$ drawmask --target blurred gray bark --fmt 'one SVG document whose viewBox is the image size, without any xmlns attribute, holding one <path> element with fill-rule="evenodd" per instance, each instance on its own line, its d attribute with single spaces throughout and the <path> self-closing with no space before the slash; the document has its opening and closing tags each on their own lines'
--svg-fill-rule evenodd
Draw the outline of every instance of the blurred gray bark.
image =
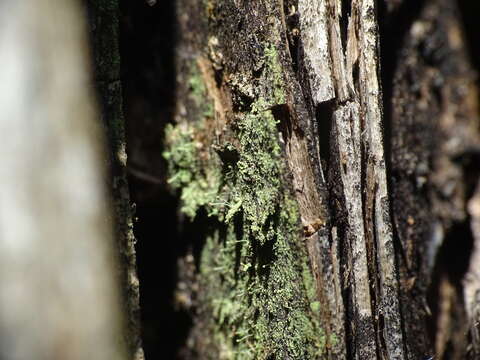
<svg viewBox="0 0 480 360">
<path fill-rule="evenodd" d="M 5 360 L 48 360 L 123 359 L 124 353 L 121 344 L 121 322 L 117 289 L 113 271 L 116 260 L 112 250 L 113 240 L 103 170 L 102 130 L 93 104 L 90 84 L 85 20 L 76 0 L 8 0 L 0 2 L 0 124 L 2 164 L 0 172 L 0 359 Z"/>
</svg>

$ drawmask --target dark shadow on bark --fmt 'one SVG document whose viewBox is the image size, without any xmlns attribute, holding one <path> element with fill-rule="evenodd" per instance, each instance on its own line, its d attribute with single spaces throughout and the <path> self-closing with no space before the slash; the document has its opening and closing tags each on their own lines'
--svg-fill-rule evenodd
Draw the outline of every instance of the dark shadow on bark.
<svg viewBox="0 0 480 360">
<path fill-rule="evenodd" d="M 441 312 L 439 300 L 442 298 L 441 290 L 445 277 L 453 285 L 458 305 L 464 304 L 463 293 L 463 286 L 462 282 L 469 266 L 470 256 L 473 249 L 473 237 L 470 227 L 470 217 L 467 217 L 463 222 L 454 224 L 446 234 L 442 245 L 437 256 L 436 265 L 432 272 L 433 276 L 427 295 L 427 303 L 432 315 L 427 323 L 429 335 L 432 343 L 435 343 L 435 339 L 439 331 L 436 320 Z M 463 315 L 463 312 L 452 310 L 451 316 L 460 323 L 464 323 L 465 319 L 456 319 L 455 317 Z M 451 343 L 447 343 L 444 358 L 446 359 L 451 358 L 449 354 L 454 348 Z"/>
<path fill-rule="evenodd" d="M 322 163 L 322 167 L 325 174 L 328 174 L 329 169 L 330 155 L 330 142 L 332 123 L 333 115 L 332 106 L 331 102 L 323 102 L 316 107 L 315 112 L 315 116 L 318 126 L 319 143 L 320 151 L 320 155 Z"/>
<path fill-rule="evenodd" d="M 461 291 L 463 287 L 462 282 L 464 276 L 468 268 L 470 260 L 470 255 L 473 248 L 473 238 L 470 227 L 470 219 L 468 216 L 464 222 L 455 224 L 446 235 L 439 254 L 440 259 L 439 263 L 443 264 L 444 270 L 452 283 Z"/>
<path fill-rule="evenodd" d="M 391 121 L 392 103 L 394 74 L 398 66 L 399 52 L 403 47 L 406 36 L 407 36 L 412 24 L 419 16 L 425 4 L 426 0 L 404 0 L 399 8 L 391 12 L 387 12 L 387 6 L 385 1 L 379 1 L 378 17 L 379 25 L 381 62 L 380 71 L 381 83 L 383 95 L 383 112 L 385 158 L 387 167 L 387 175 L 390 168 L 391 156 Z"/>
<path fill-rule="evenodd" d="M 399 51 L 403 48 L 404 42 L 413 23 L 419 16 L 426 2 L 425 0 L 404 0 L 401 6 L 396 10 L 389 13 L 386 5 L 384 1 L 379 1 L 379 14 L 378 18 L 379 24 L 381 63 L 381 67 L 380 71 L 383 96 L 384 118 L 385 158 L 387 162 L 387 171 L 389 167 L 391 146 L 390 142 L 391 136 L 391 116 L 393 88 L 393 82 L 395 71 L 398 67 Z"/>
<path fill-rule="evenodd" d="M 478 72 L 480 69 L 480 48 L 478 45 L 480 41 L 480 23 L 478 20 L 478 15 L 480 11 L 480 2 L 476 1 L 468 0 L 458 0 L 459 7 L 462 18 L 469 51 L 473 64 Z"/>
<path fill-rule="evenodd" d="M 175 1 L 162 1 L 151 7 L 144 1 L 120 0 L 121 15 L 120 34 L 124 110 L 126 122 L 129 180 L 132 201 L 136 204 L 136 220 L 134 230 L 137 241 L 136 247 L 138 272 L 140 283 L 140 299 L 142 330 L 142 338 L 146 359 L 174 359 L 186 341 L 192 321 L 188 312 L 175 305 L 175 292 L 179 275 L 177 265 L 179 257 L 184 256 L 191 245 L 193 225 L 187 225 L 181 228 L 178 221 L 178 197 L 169 192 L 166 177 L 166 164 L 162 157 L 164 133 L 165 126 L 172 121 L 175 101 L 175 71 L 174 58 L 175 36 Z"/>
</svg>

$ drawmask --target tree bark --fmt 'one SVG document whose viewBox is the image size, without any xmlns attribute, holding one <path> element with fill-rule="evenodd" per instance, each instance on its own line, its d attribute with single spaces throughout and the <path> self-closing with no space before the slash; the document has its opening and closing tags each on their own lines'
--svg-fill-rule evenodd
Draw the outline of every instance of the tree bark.
<svg viewBox="0 0 480 360">
<path fill-rule="evenodd" d="M 169 164 L 169 185 L 179 190 L 183 204 L 181 210 L 195 224 L 208 223 L 200 252 L 187 255 L 180 266 L 185 269 L 192 267 L 192 256 L 196 256 L 197 273 L 180 282 L 190 284 L 189 290 L 179 289 L 178 301 L 190 309 L 195 322 L 183 357 L 226 359 L 237 358 L 419 359 L 432 356 L 451 358 L 475 357 L 478 343 L 476 296 L 478 289 L 473 257 L 470 266 L 464 307 L 462 281 L 470 258 L 463 260 L 464 267 L 452 281 L 452 269 L 441 270 L 446 262 L 439 251 L 449 236 L 461 235 L 471 219 L 475 238 L 478 216 L 474 198 L 466 208 L 478 178 L 466 169 L 463 159 L 471 159 L 478 146 L 478 100 L 474 71 L 470 63 L 455 1 L 425 0 L 407 17 L 403 16 L 413 4 L 407 1 L 385 1 L 379 9 L 373 0 L 204 1 L 178 1 L 177 94 L 175 124 L 167 127 L 165 157 Z M 380 51 L 378 17 L 384 16 L 382 39 L 397 42 Z M 382 80 L 386 89 L 387 99 L 382 99 Z"/>
<path fill-rule="evenodd" d="M 109 169 L 110 173 L 109 186 L 113 200 L 115 232 L 117 242 L 119 258 L 119 280 L 122 289 L 123 309 L 125 315 L 125 340 L 129 353 L 129 358 L 133 360 L 144 360 L 144 354 L 142 349 L 140 319 L 139 282 L 137 274 L 135 245 L 136 241 L 133 230 L 133 221 L 134 209 L 130 199 L 130 195 L 127 177 L 127 160 L 124 117 L 123 110 L 122 86 L 120 76 L 121 64 L 119 46 L 119 10 L 118 1 L 104 0 L 89 0 L 88 6 L 91 34 L 91 42 L 93 51 L 95 82 L 100 101 L 105 132 L 109 147 Z"/>
<path fill-rule="evenodd" d="M 468 350 L 468 323 L 473 324 L 473 318 L 469 320 L 465 310 L 473 300 L 471 296 L 463 297 L 462 288 L 463 274 L 468 267 L 471 236 L 467 203 L 473 192 L 478 177 L 477 164 L 472 167 L 469 153 L 479 145 L 478 120 L 478 93 L 475 73 L 468 57 L 461 21 L 456 2 L 440 0 L 426 2 L 406 30 L 404 39 L 394 71 L 391 104 L 391 169 L 393 216 L 399 242 L 397 256 L 400 272 L 401 296 L 407 347 L 412 354 L 435 353 L 438 358 L 459 359 L 478 357 Z M 459 249 L 467 249 L 467 257 L 461 259 Z M 472 256 L 471 267 L 479 267 L 478 263 Z M 430 299 L 437 298 L 435 302 L 427 304 L 427 294 Z"/>
<path fill-rule="evenodd" d="M 124 359 L 124 349 L 119 344 L 121 333 L 121 319 L 113 273 L 115 262 L 102 167 L 101 131 L 90 91 L 86 30 L 81 10 L 74 0 L 47 0 L 15 1 L 6 0 L 0 3 L 0 124 L 2 164 L 0 172 L 0 358 L 5 360 L 32 359 L 46 360 L 57 359 L 81 360 L 86 359 Z"/>
</svg>

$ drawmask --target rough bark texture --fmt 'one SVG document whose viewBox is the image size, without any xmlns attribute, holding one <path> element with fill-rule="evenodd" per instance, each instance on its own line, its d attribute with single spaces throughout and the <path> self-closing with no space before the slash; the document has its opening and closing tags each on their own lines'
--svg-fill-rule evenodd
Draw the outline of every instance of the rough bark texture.
<svg viewBox="0 0 480 360">
<path fill-rule="evenodd" d="M 115 260 L 112 250 L 113 244 L 102 170 L 102 138 L 90 91 L 90 83 L 84 19 L 76 1 L 62 0 L 33 0 L 29 1 L 1 1 L 0 9 L 0 124 L 2 164 L 0 172 L 0 358 L 5 360 L 32 359 L 46 360 L 57 359 L 124 359 L 124 354 L 119 342 L 121 321 L 113 272 Z"/>
<path fill-rule="evenodd" d="M 471 151 L 479 144 L 478 121 L 478 96 L 475 73 L 469 61 L 457 6 L 454 1 L 442 0 L 427 1 L 406 30 L 394 75 L 391 114 L 391 159 L 393 215 L 399 246 L 397 253 L 401 282 L 401 300 L 408 353 L 415 357 L 434 353 L 437 357 L 452 359 L 476 358 L 473 354 L 467 355 L 468 323 L 463 303 L 462 284 L 462 274 L 468 266 L 469 257 L 459 258 L 462 249 L 468 249 L 470 240 L 467 201 L 473 190 L 476 180 L 471 165 Z M 431 302 L 435 305 L 431 309 L 427 302 L 427 291 Z M 478 267 L 479 263 L 472 257 L 471 266 Z M 464 298 L 469 303 L 473 299 Z"/>
<path fill-rule="evenodd" d="M 471 217 L 471 224 L 474 241 L 469 269 L 464 278 L 464 291 L 465 305 L 468 318 L 467 326 L 469 327 L 471 342 L 467 348 L 470 358 L 474 359 L 480 357 L 480 333 L 479 329 L 480 315 L 480 269 L 480 245 L 480 186 L 478 184 L 474 195 L 470 200 L 468 206 L 469 214 Z"/>
<path fill-rule="evenodd" d="M 119 277 L 122 285 L 124 313 L 126 314 L 126 325 L 125 340 L 129 351 L 130 359 L 139 360 L 144 359 L 140 335 L 139 283 L 137 275 L 135 245 L 135 239 L 133 231 L 133 218 L 134 210 L 131 204 L 126 172 L 127 160 L 125 136 L 125 128 L 122 104 L 122 87 L 120 79 L 119 30 L 119 13 L 118 0 L 89 0 L 88 5 L 88 11 L 90 22 L 96 85 L 102 111 L 102 115 L 109 146 L 109 168 L 111 176 L 109 182 L 114 208 L 114 218 L 115 230 L 119 254 Z"/>
<path fill-rule="evenodd" d="M 314 281 L 308 268 L 308 259 L 299 225 L 300 217 L 287 166 L 283 159 L 289 139 L 280 133 L 278 127 L 290 126 L 291 89 L 287 88 L 284 64 L 291 63 L 287 49 L 283 9 L 274 2 L 254 2 L 237 5 L 233 2 L 210 2 L 206 4 L 182 1 L 179 5 L 180 22 L 181 46 L 178 50 L 178 88 L 177 125 L 167 130 L 168 149 L 165 155 L 170 162 L 171 184 L 182 189 L 183 210 L 190 218 L 209 215 L 212 223 L 199 261 L 197 321 L 191 335 L 191 350 L 203 358 L 315 358 L 326 352 L 326 345 L 336 340 L 319 327 L 319 312 L 323 311 L 317 298 Z M 313 224 L 317 218 L 319 226 L 323 220 L 319 210 L 315 219 L 304 219 Z M 318 196 L 313 199 L 303 198 L 313 206 L 318 206 Z M 308 176 L 309 186 L 316 189 L 315 177 Z M 305 157 L 309 156 L 304 143 L 299 142 Z"/>
<path fill-rule="evenodd" d="M 179 79 L 179 99 L 192 101 L 178 105 L 178 125 L 166 134 L 171 148 L 165 155 L 171 163 L 172 185 L 182 188 L 183 211 L 193 219 L 202 206 L 226 228 L 207 241 L 200 267 L 199 319 L 212 319 L 199 325 L 198 350 L 202 355 L 215 348 L 220 357 L 240 356 L 244 353 L 254 357 L 313 357 L 345 358 L 348 352 L 365 359 L 382 352 L 389 358 L 401 358 L 403 353 L 391 232 L 389 221 L 381 131 L 380 95 L 377 75 L 377 41 L 373 2 L 353 3 L 350 21 L 341 21 L 341 4 L 333 2 L 300 2 L 298 14 L 294 5 L 274 2 L 241 4 L 233 2 L 216 3 L 212 1 L 202 5 L 184 4 L 177 13 L 190 15 L 179 18 L 182 38 L 178 62 L 181 67 L 178 72 L 188 77 Z M 327 188 L 319 156 L 317 108 L 326 121 L 333 117 L 332 164 L 332 179 L 340 188 L 339 201 L 345 215 L 337 215 L 331 227 Z M 369 207 L 364 206 L 361 185 L 366 171 L 369 175 L 366 179 Z M 367 242 L 363 212 L 370 214 L 372 232 Z M 282 214 L 293 206 L 299 213 L 288 221 Z M 372 295 L 370 286 L 371 276 L 378 276 L 378 290 Z M 211 340 L 205 345 L 205 331 L 211 331 L 213 340 L 223 333 L 221 342 Z M 340 32 L 348 28 L 348 41 L 344 51 Z M 345 303 L 352 325 L 345 331 Z M 297 220 L 303 225 L 303 235 L 292 230 Z M 378 305 L 373 313 L 371 298 L 374 294 Z M 288 293 L 278 298 L 278 290 L 287 287 Z M 284 307 L 293 307 L 299 316 Z M 362 166 L 362 150 L 367 161 Z M 297 287 L 303 276 L 304 287 Z M 367 243 L 372 257 L 367 258 Z M 264 278 L 264 272 L 276 275 Z M 293 50 L 299 59 L 291 58 Z M 381 330 L 373 315 L 383 326 Z M 291 325 L 282 325 L 281 319 Z"/>
<path fill-rule="evenodd" d="M 374 2 L 362 1 L 352 1 L 349 15 L 342 12 L 342 2 L 329 1 L 319 3 L 327 9 L 316 14 L 300 13 L 300 23 L 323 22 L 328 30 L 322 40 L 327 43 L 319 48 L 328 48 L 330 52 L 330 78 L 334 81 L 335 95 L 322 101 L 314 101 L 314 105 L 325 111 L 322 102 L 330 101 L 329 108 L 333 116 L 330 163 L 330 182 L 336 189 L 334 197 L 339 205 L 332 222 L 340 231 L 340 242 L 344 243 L 342 265 L 348 275 L 342 286 L 350 292 L 345 296 L 353 308 L 348 310 L 348 317 L 354 322 L 347 332 L 354 341 L 350 341 L 350 351 L 358 358 L 373 358 L 377 355 L 392 359 L 403 358 L 402 336 L 397 298 L 398 288 L 394 259 L 394 253 L 389 211 L 382 133 L 381 93 L 377 73 L 379 68 L 378 51 L 378 38 Z M 307 66 L 307 77 L 312 85 L 316 70 Z M 303 45 L 303 35 L 318 31 L 316 27 L 306 27 L 301 34 L 301 42 Z M 311 59 L 319 55 L 312 54 Z"/>
<path fill-rule="evenodd" d="M 477 310 L 478 275 L 472 262 L 466 281 L 466 309 L 463 303 L 462 277 L 468 266 L 468 256 L 454 279 L 440 268 L 446 263 L 436 254 L 449 233 L 460 235 L 471 219 L 474 238 L 478 219 L 475 197 L 466 207 L 478 179 L 465 169 L 479 143 L 477 94 L 474 73 L 468 59 L 454 1 L 430 0 L 418 5 L 410 23 L 406 20 L 398 47 L 389 57 L 392 82 L 384 79 L 388 89 L 386 142 L 384 128 L 377 3 L 373 0 L 195 1 L 178 1 L 177 100 L 175 124 L 167 128 L 165 157 L 169 164 L 170 185 L 179 190 L 183 203 L 181 211 L 196 224 L 204 224 L 205 243 L 194 245 L 201 250 L 180 261 L 186 275 L 178 300 L 190 309 L 195 322 L 183 357 L 232 359 L 237 358 L 418 359 L 431 356 L 450 358 L 473 357 L 478 349 Z M 392 0 L 382 6 L 387 22 L 405 11 L 405 2 Z M 384 38 L 392 40 L 396 30 L 386 28 Z M 438 295 L 436 309 L 429 309 L 428 301 Z M 471 339 L 464 335 L 471 328 Z"/>
</svg>

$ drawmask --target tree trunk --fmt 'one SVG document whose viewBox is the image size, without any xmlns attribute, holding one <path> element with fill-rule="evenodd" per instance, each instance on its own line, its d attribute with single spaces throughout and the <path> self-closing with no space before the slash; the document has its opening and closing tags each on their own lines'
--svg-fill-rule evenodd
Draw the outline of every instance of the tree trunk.
<svg viewBox="0 0 480 360">
<path fill-rule="evenodd" d="M 247 359 L 369 359 L 476 358 L 478 354 L 478 263 L 470 262 L 469 248 L 478 249 L 478 201 L 472 197 L 478 177 L 469 167 L 478 154 L 478 99 L 475 73 L 470 63 L 455 0 L 386 1 L 379 6 L 375 0 L 192 1 L 182 0 L 178 2 L 177 86 L 175 124 L 167 126 L 165 158 L 169 166 L 169 185 L 179 190 L 186 221 L 205 236 L 181 262 L 177 302 L 192 311 L 194 325 L 183 353 L 184 358 Z M 449 254 L 456 256 L 455 266 L 449 266 Z M 384 20 L 379 31 L 378 18 Z"/>
<path fill-rule="evenodd" d="M 90 86 L 85 20 L 77 2 L 69 0 L 35 0 L 25 1 L 5 0 L 0 3 L 0 124 L 2 164 L 0 172 L 0 358 L 6 360 L 32 359 L 45 360 L 59 359 L 78 360 L 124 359 L 124 348 L 118 343 L 121 336 L 121 318 L 113 272 L 115 261 L 102 166 L 104 162 L 102 139 Z"/>
<path fill-rule="evenodd" d="M 478 165 L 472 155 L 479 144 L 478 121 L 478 94 L 475 74 L 469 61 L 460 16 L 455 2 L 443 0 L 429 1 L 419 11 L 406 33 L 393 74 L 390 115 L 391 119 L 391 192 L 395 227 L 398 238 L 397 261 L 400 270 L 401 290 L 400 294 L 408 352 L 412 354 L 433 353 L 439 358 L 454 359 L 477 358 L 480 354 L 469 347 L 468 328 L 476 322 L 473 317 L 464 312 L 472 306 L 472 295 L 464 297 L 462 292 L 464 275 L 469 265 L 472 237 L 467 202 L 472 195 L 478 179 Z M 471 265 L 476 269 L 480 263 L 472 261 Z"/>
<path fill-rule="evenodd" d="M 144 323 L 154 316 L 152 309 L 166 305 L 174 282 L 175 312 L 189 312 L 191 327 L 178 356 L 187 359 L 480 359 L 480 143 L 477 69 L 480 65 L 480 51 L 472 37 L 480 32 L 476 17 L 480 4 L 458 0 L 221 0 L 124 3 L 121 18 L 117 0 L 89 0 L 83 14 L 72 0 L 1 1 L 0 6 L 0 118 L 2 166 L 0 184 L 0 359 L 143 359 L 132 203 L 127 178 L 126 138 L 123 106 L 129 118 L 130 159 L 129 175 L 150 184 L 149 192 L 165 197 L 165 181 L 181 199 L 179 212 L 151 205 L 150 239 L 141 243 L 142 255 L 150 249 L 153 265 L 140 264 L 146 286 L 142 294 Z M 176 34 L 151 34 L 154 15 L 133 38 L 150 43 L 148 60 L 162 68 L 158 80 L 148 68 L 136 68 L 138 54 L 120 48 L 119 34 L 134 31 L 127 8 L 135 12 L 142 6 L 163 13 L 162 20 L 175 16 Z M 82 15 L 89 18 L 94 75 L 103 121 L 96 117 L 91 97 Z M 168 318 L 161 317 L 161 326 L 144 326 L 145 349 L 162 340 L 180 342 L 184 324 L 175 323 L 174 335 L 161 338 L 155 329 L 165 329 Z M 163 94 L 157 104 L 143 102 L 137 82 Z M 118 260 L 110 250 L 111 228 L 114 224 Z M 104 185 L 110 188 L 114 213 L 111 220 Z M 134 180 L 132 198 L 140 200 L 143 191 Z M 165 230 L 174 219 L 179 222 L 173 237 Z M 177 261 L 179 268 L 166 276 L 162 272 Z M 120 285 L 122 301 L 118 303 L 115 278 Z M 109 169 L 108 182 L 102 176 L 102 164 Z M 174 32 L 170 22 L 159 32 Z M 101 148 L 102 130 L 109 146 Z"/>
</svg>

